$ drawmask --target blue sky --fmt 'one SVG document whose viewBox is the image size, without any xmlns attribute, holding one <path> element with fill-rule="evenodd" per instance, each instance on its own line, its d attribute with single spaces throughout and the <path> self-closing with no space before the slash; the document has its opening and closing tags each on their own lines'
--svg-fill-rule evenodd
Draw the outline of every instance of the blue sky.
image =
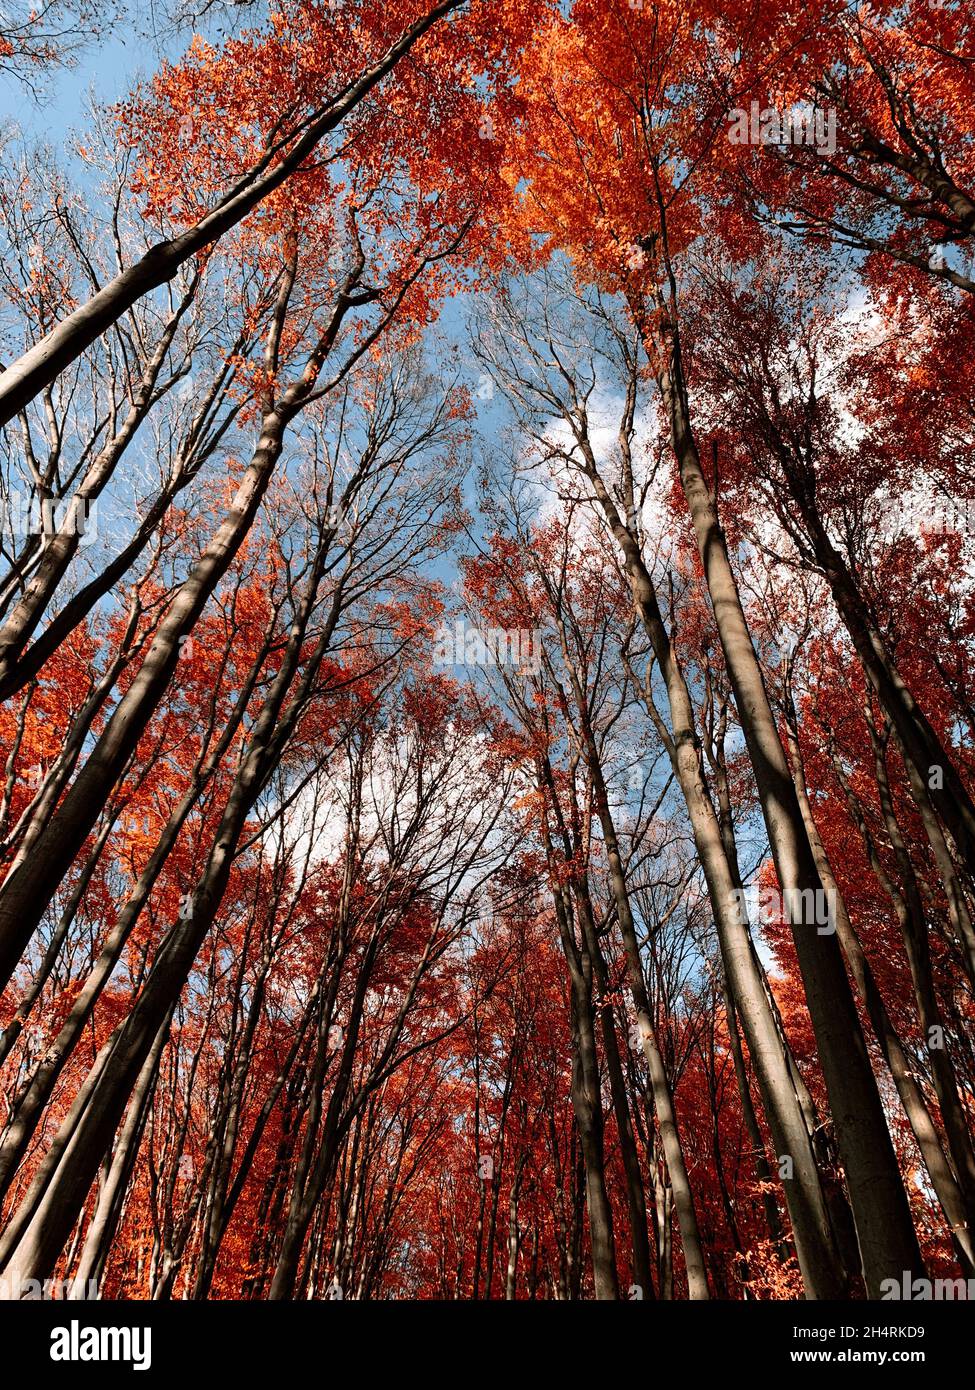
<svg viewBox="0 0 975 1390">
<path fill-rule="evenodd" d="M 145 33 L 149 22 L 144 12 L 113 26 L 110 32 L 80 55 L 75 66 L 49 73 L 43 91 L 36 100 L 13 78 L 0 72 L 0 129 L 28 151 L 44 143 L 64 152 L 64 163 L 72 165 L 71 178 L 82 184 L 88 172 L 86 164 L 70 161 L 74 140 L 82 139 L 88 123 L 88 111 L 93 103 L 107 105 L 124 99 L 139 81 L 152 75 L 165 55 L 175 59 L 188 45 L 190 32 L 164 46 Z M 479 370 L 469 353 L 468 301 L 463 295 L 446 303 L 436 330 L 438 336 L 460 345 L 472 392 L 477 390 Z M 478 401 L 478 423 L 487 437 L 495 433 L 499 415 L 498 402 Z M 472 479 L 467 501 L 474 502 Z"/>
<path fill-rule="evenodd" d="M 46 80 L 47 91 L 36 102 L 7 74 L 0 75 L 0 117 L 5 125 L 15 123 L 27 141 L 46 141 L 60 145 L 73 131 L 84 128 L 87 96 L 91 90 L 98 100 L 108 102 L 124 97 L 141 67 L 148 68 L 152 63 L 152 55 L 144 40 L 140 40 L 128 23 L 116 26 L 102 42 L 83 53 L 76 67 L 54 73 Z"/>
<path fill-rule="evenodd" d="M 87 123 L 87 109 L 91 102 L 109 104 L 123 99 L 136 83 L 154 71 L 163 55 L 162 48 L 138 33 L 131 20 L 114 28 L 102 41 L 82 54 L 76 67 L 52 74 L 41 100 L 33 101 L 12 79 L 0 74 L 0 122 L 10 135 L 16 129 L 27 148 L 45 142 L 68 153 L 74 138 L 83 136 Z M 458 344 L 469 387 L 476 395 L 480 369 L 470 350 L 469 295 L 448 301 L 435 331 L 440 338 Z M 506 415 L 500 392 L 491 400 L 477 399 L 477 441 L 465 491 L 468 508 L 474 513 L 476 504 L 474 480 L 478 458 L 498 440 Z M 756 849 L 753 840 L 763 844 L 761 828 L 756 825 L 742 830 L 744 858 L 750 862 Z M 435 576 L 449 586 L 457 583 L 456 565 L 446 557 L 434 566 Z M 80 162 L 73 165 L 72 176 L 83 181 L 88 167 Z M 176 57 L 186 44 L 186 37 L 170 46 L 169 56 Z M 483 519 L 475 520 L 475 534 L 482 533 Z"/>
</svg>

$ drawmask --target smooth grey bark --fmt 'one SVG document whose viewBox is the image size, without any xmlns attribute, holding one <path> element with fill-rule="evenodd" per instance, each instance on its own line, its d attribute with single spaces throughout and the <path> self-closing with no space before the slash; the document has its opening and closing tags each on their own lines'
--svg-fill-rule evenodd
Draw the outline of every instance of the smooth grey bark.
<svg viewBox="0 0 975 1390">
<path fill-rule="evenodd" d="M 136 1162 L 160 1059 L 169 1034 L 171 1019 L 169 1014 L 161 1026 L 133 1089 L 131 1101 L 87 1230 L 68 1296 L 73 1300 L 86 1300 L 89 1286 L 92 1282 L 100 1287 L 115 1231 L 122 1214 L 126 1190 Z"/>
<path fill-rule="evenodd" d="M 82 900 L 100 861 L 102 852 L 115 825 L 120 808 L 111 807 L 106 815 L 89 854 L 73 888 L 40 964 L 28 987 L 20 999 L 12 1018 L 0 1037 L 0 1067 L 5 1062 L 21 1033 L 54 968 Z"/>
<path fill-rule="evenodd" d="M 583 749 L 608 862 L 610 884 L 624 946 L 628 983 L 652 1086 L 658 1126 L 670 1178 L 687 1275 L 689 1297 L 693 1300 L 708 1300 L 709 1296 L 706 1264 L 669 1081 L 657 1041 L 622 858 L 585 693 L 567 649 L 563 627 L 563 652 L 572 685 Z"/>
<path fill-rule="evenodd" d="M 618 1041 L 607 966 L 599 941 L 587 877 L 581 872 L 573 876 L 572 889 L 578 918 L 592 969 L 601 1020 L 603 1049 L 625 1175 L 634 1278 L 645 1301 L 656 1297 L 653 1281 L 645 1187 L 638 1154 Z M 575 859 L 574 847 L 582 848 L 583 837 L 574 789 L 570 787 L 572 819 L 571 832 L 562 813 L 549 760 L 544 758 L 541 765 L 567 863 Z"/>
<path fill-rule="evenodd" d="M 650 322 L 639 304 L 630 305 L 654 367 L 669 427 L 671 443 L 703 568 L 715 622 L 755 778 L 779 883 L 790 895 L 788 914 L 830 1104 L 839 1151 L 849 1191 L 868 1295 L 879 1298 L 885 1278 L 900 1278 L 905 1270 L 923 1276 L 923 1262 L 904 1187 L 838 942 L 802 919 L 802 903 L 824 892 L 745 616 L 713 497 L 704 476 L 691 427 L 677 321 L 677 288 L 666 245 L 666 220 L 661 221 L 669 295 L 660 294 L 658 320 Z"/>
<path fill-rule="evenodd" d="M 635 610 L 651 642 L 668 697 L 672 734 L 664 728 L 648 691 L 644 692 L 645 704 L 662 737 L 684 797 L 719 936 L 725 968 L 747 1038 L 778 1158 L 792 1158 L 793 1177 L 783 1183 L 807 1297 L 820 1300 L 847 1296 L 848 1282 L 835 1237 L 808 1129 L 741 905 L 740 884 L 733 875 L 705 780 L 689 689 L 658 606 L 656 593 L 636 539 L 623 522 L 590 453 L 586 457 L 586 471 L 620 551 Z"/>
<path fill-rule="evenodd" d="M 586 478 L 619 550 L 621 567 L 630 592 L 635 616 L 648 637 L 667 693 L 672 734 L 656 709 L 648 679 L 632 676 L 668 755 L 685 802 L 718 933 L 727 978 L 741 1017 L 778 1158 L 791 1160 L 792 1176 L 783 1182 L 807 1298 L 848 1297 L 850 1281 L 834 1229 L 811 1137 L 816 1122 L 803 1106 L 804 1087 L 779 1028 L 773 998 L 753 944 L 741 900 L 741 884 L 729 864 L 705 776 L 688 684 L 661 614 L 653 582 L 642 554 L 637 529 L 621 519 L 622 506 L 635 515 L 630 437 L 625 417 L 618 436 L 623 459 L 623 500 L 618 505 L 600 472 L 589 435 L 586 396 L 561 358 L 559 346 L 547 341 L 547 351 L 533 348 L 509 310 L 509 326 L 532 359 L 531 371 L 522 376 L 514 368 L 515 394 L 520 401 L 537 390 L 545 412 L 559 411 L 571 433 L 574 449 L 557 451 L 567 464 Z M 632 429 L 638 370 L 634 352 L 626 348 L 628 418 Z M 565 398 L 535 385 L 551 366 L 552 356 Z M 495 361 L 496 368 L 505 371 L 504 361 Z"/>
<path fill-rule="evenodd" d="M 173 809 L 144 868 L 110 932 L 106 937 L 93 967 L 71 1007 L 57 1035 L 40 1058 L 28 1080 L 15 1099 L 0 1144 L 0 1198 L 6 1194 L 63 1069 L 107 983 L 165 865 L 190 812 L 227 751 L 243 719 L 269 645 L 266 637 L 225 726 L 213 748 L 200 759 L 180 803 Z"/>
<path fill-rule="evenodd" d="M 848 565 L 831 542 L 821 518 L 800 485 L 793 466 L 786 474 L 817 563 L 828 583 L 839 612 L 865 672 L 887 717 L 892 721 L 913 781 L 920 783 L 951 836 L 970 876 L 975 880 L 975 804 L 955 764 L 900 673 L 877 626 L 872 619 Z M 975 979 L 975 934 L 969 915 L 965 921 L 959 920 L 958 929 L 971 974 Z"/>
<path fill-rule="evenodd" d="M 914 763 L 907 755 L 902 741 L 897 737 L 898 747 L 907 772 L 913 798 L 918 809 L 946 896 L 949 921 L 970 981 L 975 987 L 975 929 L 969 904 L 958 872 L 940 823 L 933 807 L 928 787 L 920 776 Z"/>
<path fill-rule="evenodd" d="M 239 487 L 232 508 L 191 573 L 179 589 L 134 680 L 119 703 L 83 767 L 34 846 L 32 854 L 9 877 L 0 891 L 0 982 L 6 983 L 53 895 L 81 847 L 99 811 L 169 685 L 179 658 L 179 638 L 190 632 L 211 593 L 229 567 L 250 526 L 280 453 L 285 419 L 275 410 L 264 422 L 260 443 Z"/>
<path fill-rule="evenodd" d="M 7 700 L 31 681 L 65 640 L 124 575 L 149 544 L 174 500 L 196 475 L 203 462 L 214 453 L 239 413 L 243 402 L 236 403 L 204 438 L 202 432 L 211 410 L 233 373 L 225 367 L 214 379 L 203 398 L 182 444 L 178 463 L 152 501 L 131 539 L 108 565 L 70 597 L 25 651 L 23 639 L 18 643 L 16 656 L 8 651 L 0 676 L 0 701 Z M 55 591 L 61 570 L 39 601 L 38 619 Z M 241 350 L 245 337 L 241 334 L 233 347 Z M 30 631 L 38 626 L 32 613 Z"/>
<path fill-rule="evenodd" d="M 945 1153 L 926 1100 L 883 999 L 837 883 L 815 821 L 808 794 L 796 716 L 791 694 L 787 691 L 785 714 L 789 755 L 799 801 L 824 886 L 835 894 L 835 922 L 838 936 L 852 976 L 868 1014 L 878 1044 L 885 1059 L 947 1223 L 955 1250 L 966 1278 L 975 1275 L 975 1210 L 968 1205 Z"/>
<path fill-rule="evenodd" d="M 876 728 L 869 707 L 864 707 L 874 755 L 875 771 L 882 816 L 897 867 L 899 886 L 893 899 L 911 974 L 919 1018 L 956 1178 L 969 1207 L 975 1206 L 975 1152 L 953 1065 L 944 1041 L 944 1024 L 933 975 L 926 921 L 918 881 L 896 812 L 886 764 L 886 740 Z"/>
</svg>

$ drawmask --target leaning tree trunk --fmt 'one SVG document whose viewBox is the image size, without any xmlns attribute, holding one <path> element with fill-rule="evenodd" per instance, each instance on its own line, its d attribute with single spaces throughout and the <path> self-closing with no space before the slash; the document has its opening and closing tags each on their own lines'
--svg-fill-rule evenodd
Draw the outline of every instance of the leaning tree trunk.
<svg viewBox="0 0 975 1390">
<path fill-rule="evenodd" d="M 234 558 L 252 522 L 280 454 L 285 420 L 278 410 L 266 417 L 258 448 L 240 484 L 232 508 L 174 598 L 141 667 L 58 808 L 35 843 L 32 853 L 8 878 L 0 892 L 0 986 L 7 982 L 55 892 L 89 833 L 110 792 L 169 685 L 180 658 L 180 639 L 191 631 L 204 606 Z"/>
<path fill-rule="evenodd" d="M 80 544 L 83 527 L 79 526 L 79 513 L 100 496 L 154 402 L 156 383 L 180 322 L 195 295 L 199 277 L 196 273 L 176 308 L 170 314 L 158 343 L 132 393 L 129 408 L 118 432 L 98 454 L 85 475 L 57 532 L 46 541 L 38 564 L 12 610 L 0 627 L 0 689 L 8 682 L 13 667 L 41 619 Z"/>
<path fill-rule="evenodd" d="M 847 565 L 830 540 L 821 519 L 792 467 L 785 470 L 790 492 L 800 512 L 808 541 L 829 585 L 839 613 L 850 636 L 864 670 L 887 717 L 892 721 L 913 778 L 919 780 L 948 830 L 971 877 L 975 880 L 975 804 L 954 762 L 901 675 Z M 969 968 L 975 975 L 975 936 L 969 919 L 962 943 L 969 962 Z"/>
<path fill-rule="evenodd" d="M 785 1160 L 791 1160 L 791 1176 L 782 1176 L 806 1296 L 814 1300 L 848 1297 L 850 1283 L 836 1240 L 810 1135 L 754 946 L 749 935 L 740 889 L 730 866 L 704 775 L 689 688 L 659 609 L 655 590 L 637 541 L 625 525 L 590 452 L 582 440 L 585 472 L 620 550 L 635 612 L 649 637 L 667 692 L 673 734 L 668 734 L 648 693 L 644 692 L 646 708 L 665 745 L 686 804 L 697 854 L 703 871 L 719 937 L 726 973 L 744 1028 L 775 1147 L 780 1175 L 789 1172 Z"/>
<path fill-rule="evenodd" d="M 975 1246 L 973 1242 L 975 1208 L 969 1207 L 949 1164 L 925 1098 L 881 994 L 833 874 L 827 852 L 817 829 L 809 800 L 792 696 L 787 693 L 786 718 L 787 739 L 796 789 L 820 875 L 826 890 L 835 892 L 835 918 L 838 938 L 858 991 L 868 1013 L 875 1036 L 886 1061 L 951 1234 L 951 1238 L 966 1278 L 975 1276 Z"/>
<path fill-rule="evenodd" d="M 915 870 L 896 815 L 886 766 L 884 746 L 875 727 L 871 713 L 867 707 L 866 714 L 875 761 L 875 772 L 883 819 L 900 878 L 900 889 L 895 891 L 894 903 L 911 974 L 920 1023 L 926 1046 L 954 1170 L 968 1206 L 975 1205 L 975 1159 L 966 1111 L 960 1096 L 953 1064 L 944 1043 L 944 1026 L 933 974 L 924 908 Z"/>
<path fill-rule="evenodd" d="M 0 375 L 0 426 L 8 422 L 140 298 L 170 280 L 183 263 L 221 238 L 303 165 L 321 143 L 395 67 L 425 33 L 465 0 L 443 0 L 412 26 L 383 55 L 308 124 L 299 139 L 275 162 L 279 150 L 275 147 L 198 223 L 173 239 L 153 246 L 136 264 L 119 274 Z"/>
<path fill-rule="evenodd" d="M 268 775 L 287 744 L 328 649 L 339 612 L 335 603 L 286 710 L 282 713 L 300 661 L 308 623 L 315 605 L 328 546 L 323 542 L 316 557 L 301 606 L 295 618 L 280 665 L 254 723 L 245 754 L 235 775 L 203 874 L 185 917 L 181 916 L 160 947 L 144 985 L 129 1014 L 103 1048 L 4 1235 L 0 1263 L 13 1281 L 48 1277 L 85 1201 L 94 1177 L 122 1117 L 129 1097 L 163 1022 L 189 977 L 195 958 L 216 917 L 229 877 L 243 827 Z"/>
<path fill-rule="evenodd" d="M 24 950 L 168 688 L 180 658 L 181 642 L 191 631 L 220 580 L 227 571 L 251 527 L 282 450 L 286 429 L 307 401 L 348 313 L 362 302 L 352 292 L 364 268 L 361 256 L 338 294 L 331 315 L 302 372 L 264 412 L 259 440 L 227 514 L 191 571 L 175 593 L 137 674 L 93 747 L 84 766 L 34 844 L 31 855 L 10 874 L 0 890 L 0 989 L 8 982 Z M 276 312 L 278 327 L 283 322 L 297 271 L 293 256 L 280 288 Z M 371 328 L 355 351 L 360 354 L 377 338 L 402 298 L 401 293 L 376 328 Z"/>
<path fill-rule="evenodd" d="M 571 675 L 585 754 L 608 862 L 610 885 L 623 941 L 630 992 L 653 1090 L 653 1096 L 665 1159 L 669 1171 L 691 1300 L 705 1300 L 709 1298 L 706 1264 L 669 1081 L 656 1037 L 656 1030 L 646 985 L 626 878 L 595 738 L 590 722 L 586 697 L 574 669 Z"/>
<path fill-rule="evenodd" d="M 111 1245 L 122 1211 L 126 1190 L 137 1158 L 159 1061 L 169 1034 L 171 1017 L 169 1013 L 160 1028 L 135 1085 L 125 1121 L 121 1129 L 104 1184 L 100 1191 L 72 1281 L 69 1297 L 75 1300 L 87 1300 L 89 1285 L 94 1284 L 100 1289 Z"/>
<path fill-rule="evenodd" d="M 543 816 L 543 837 L 553 885 L 553 903 L 569 974 L 573 1052 L 571 1076 L 571 1099 L 582 1156 L 585 1179 L 585 1198 L 589 1216 L 591 1253 L 595 1294 L 598 1300 L 617 1300 L 619 1296 L 612 1211 L 606 1184 L 601 1090 L 592 1004 L 592 968 L 586 951 L 577 946 L 573 929 L 571 901 L 557 871 L 555 851 Z M 547 784 L 540 767 L 536 777 L 541 788 Z"/>
<path fill-rule="evenodd" d="M 878 1298 L 884 1279 L 901 1277 L 904 1271 L 923 1276 L 923 1264 L 904 1187 L 838 942 L 833 934 L 817 932 L 815 924 L 802 921 L 804 903 L 822 900 L 823 890 L 743 609 L 714 500 L 704 476 L 692 432 L 675 315 L 676 284 L 672 276 L 669 306 L 661 306 L 659 323 L 652 327 L 638 314 L 669 422 L 672 447 L 691 518 L 724 657 L 755 778 L 779 882 L 789 896 L 787 911 L 830 1104 L 840 1155 L 850 1195 L 868 1294 Z"/>
</svg>

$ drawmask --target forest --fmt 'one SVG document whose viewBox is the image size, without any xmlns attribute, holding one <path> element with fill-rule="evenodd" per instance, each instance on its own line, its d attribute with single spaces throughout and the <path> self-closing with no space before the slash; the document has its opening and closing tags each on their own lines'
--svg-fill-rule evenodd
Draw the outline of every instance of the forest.
<svg viewBox="0 0 975 1390">
<path fill-rule="evenodd" d="M 963 0 L 6 0 L 0 32 L 0 1298 L 93 1301 L 854 1301 L 975 1296 L 975 11 Z"/>
</svg>

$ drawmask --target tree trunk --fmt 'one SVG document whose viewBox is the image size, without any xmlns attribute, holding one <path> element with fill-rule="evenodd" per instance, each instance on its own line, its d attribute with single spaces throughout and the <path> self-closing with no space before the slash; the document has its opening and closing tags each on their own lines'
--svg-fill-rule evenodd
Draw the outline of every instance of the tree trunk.
<svg viewBox="0 0 975 1390">
<path fill-rule="evenodd" d="M 808 1130 L 742 906 L 741 885 L 734 877 L 705 780 L 689 689 L 659 609 L 654 587 L 636 540 L 624 524 L 590 454 L 586 456 L 586 473 L 621 551 L 635 610 L 650 640 L 668 694 L 672 734 L 666 732 L 648 691 L 644 690 L 645 705 L 665 744 L 688 810 L 695 846 L 704 874 L 719 937 L 725 970 L 742 1021 L 778 1157 L 792 1159 L 792 1177 L 783 1181 L 806 1295 L 815 1300 L 847 1297 L 849 1283 L 837 1245 Z"/>
<path fill-rule="evenodd" d="M 319 144 L 383 79 L 433 25 L 462 4 L 464 0 L 443 0 L 409 29 L 307 126 L 304 133 L 276 164 L 271 150 L 218 204 L 195 225 L 173 239 L 153 246 L 135 265 L 123 271 L 0 375 L 0 427 L 9 421 L 141 297 L 170 280 L 182 263 L 218 240 L 294 173 L 315 151 Z"/>
<path fill-rule="evenodd" d="M 841 1160 L 848 1185 L 868 1294 L 878 1298 L 885 1278 L 900 1278 L 905 1270 L 922 1277 L 923 1264 L 907 1198 L 839 946 L 833 935 L 818 933 L 814 923 L 804 922 L 804 903 L 824 893 L 744 614 L 714 502 L 702 471 L 691 431 L 676 323 L 669 315 L 676 304 L 676 284 L 672 281 L 670 309 L 661 308 L 662 326 L 645 334 L 671 430 L 671 441 L 692 522 L 725 661 L 755 777 L 779 882 L 788 895 L 788 915 L 826 1084 Z"/>
<path fill-rule="evenodd" d="M 952 1241 L 966 1277 L 975 1276 L 975 1247 L 972 1233 L 975 1228 L 975 1210 L 969 1209 L 948 1162 L 921 1088 L 915 1078 L 911 1064 L 887 1010 L 833 874 L 827 853 L 817 829 L 809 799 L 791 695 L 787 695 L 786 722 L 789 751 L 797 793 L 824 888 L 835 893 L 835 920 L 839 941 L 858 991 L 867 1010 L 876 1039 L 886 1061 L 951 1234 Z"/>
</svg>

